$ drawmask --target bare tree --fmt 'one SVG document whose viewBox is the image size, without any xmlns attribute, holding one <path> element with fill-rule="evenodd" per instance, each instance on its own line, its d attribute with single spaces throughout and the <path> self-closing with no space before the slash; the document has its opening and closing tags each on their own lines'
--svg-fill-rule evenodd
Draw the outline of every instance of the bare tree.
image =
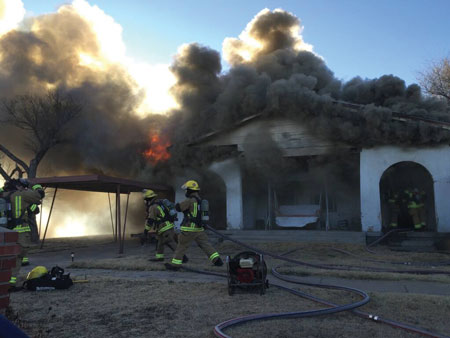
<svg viewBox="0 0 450 338">
<path fill-rule="evenodd" d="M 449 104 L 450 102 L 450 57 L 444 57 L 444 58 L 431 64 L 429 68 L 425 71 L 420 73 L 418 78 L 419 82 L 422 87 L 428 94 L 446 99 Z"/>
<path fill-rule="evenodd" d="M 11 178 L 17 173 L 18 178 L 22 178 L 24 171 L 16 164 L 13 170 L 12 168 L 11 161 L 3 154 L 5 153 L 0 153 L 0 174 L 5 180 L 9 178 Z M 10 171 L 9 175 L 8 171 Z"/>
<path fill-rule="evenodd" d="M 68 127 L 71 121 L 78 116 L 82 109 L 81 105 L 74 101 L 70 95 L 65 95 L 58 91 L 50 91 L 45 95 L 41 96 L 33 95 L 21 95 L 9 100 L 3 100 L 1 107 L 1 114 L 4 118 L 3 123 L 7 123 L 20 129 L 24 132 L 25 138 L 25 147 L 32 152 L 32 157 L 28 164 L 2 144 L 0 142 L 0 151 L 4 157 L 6 157 L 15 164 L 15 168 L 8 174 L 8 166 L 2 167 L 5 162 L 0 160 L 0 174 L 5 180 L 9 180 L 17 173 L 19 178 L 25 173 L 29 179 L 36 177 L 38 166 L 41 161 L 49 150 L 56 145 L 64 143 L 68 141 L 67 132 Z M 32 238 L 33 243 L 39 240 L 36 222 L 35 214 L 29 216 Z"/>
<path fill-rule="evenodd" d="M 25 145 L 33 154 L 31 159 L 28 164 L 22 159 L 17 156 L 2 144 L 0 144 L 0 151 L 8 158 L 15 163 L 16 166 L 10 175 L 0 166 L 0 173 L 6 181 L 17 172 L 20 178 L 25 173 L 29 179 L 36 177 L 38 165 L 50 149 L 55 146 L 69 141 L 67 134 L 67 130 L 70 122 L 80 114 L 82 107 L 79 103 L 75 102 L 70 95 L 65 95 L 58 91 L 51 91 L 42 96 L 32 95 L 21 95 L 9 100 L 4 100 L 1 107 L 2 111 L 2 115 L 5 119 L 3 122 L 17 127 L 25 132 Z"/>
</svg>

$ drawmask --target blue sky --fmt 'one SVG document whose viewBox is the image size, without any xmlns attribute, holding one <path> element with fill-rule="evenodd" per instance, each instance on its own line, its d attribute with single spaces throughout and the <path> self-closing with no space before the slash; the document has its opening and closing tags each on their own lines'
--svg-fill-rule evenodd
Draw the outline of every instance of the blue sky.
<svg viewBox="0 0 450 338">
<path fill-rule="evenodd" d="M 339 79 L 348 80 L 355 76 L 366 78 L 378 77 L 384 74 L 394 74 L 405 80 L 407 84 L 416 82 L 417 73 L 425 68 L 431 61 L 450 55 L 450 0 L 379 0 L 375 1 L 363 0 L 332 0 L 258 1 L 236 0 L 158 1 L 130 0 L 124 1 L 102 0 L 89 0 L 90 5 L 96 5 L 117 21 L 123 28 L 123 38 L 127 48 L 127 54 L 135 59 L 151 63 L 170 63 L 179 46 L 184 43 L 197 42 L 208 46 L 221 52 L 223 40 L 227 37 L 237 37 L 253 17 L 261 10 L 266 7 L 270 9 L 281 8 L 294 14 L 300 19 L 304 28 L 302 35 L 305 41 L 314 46 L 314 51 L 323 56 L 331 69 Z M 34 15 L 53 12 L 64 2 L 55 0 L 23 0 L 26 9 Z"/>
</svg>

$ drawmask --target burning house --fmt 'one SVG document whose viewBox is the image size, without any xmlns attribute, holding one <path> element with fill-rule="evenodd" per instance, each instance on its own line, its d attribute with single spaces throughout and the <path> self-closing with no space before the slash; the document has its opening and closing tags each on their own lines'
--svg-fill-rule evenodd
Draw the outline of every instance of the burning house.
<svg viewBox="0 0 450 338">
<path fill-rule="evenodd" d="M 239 37 L 224 40 L 224 56 L 232 68 L 222 75 L 219 53 L 197 44 L 183 46 L 171 68 L 178 81 L 171 90 L 181 108 L 172 115 L 172 164 L 181 162 L 183 170 L 178 176 L 185 177 L 174 183 L 177 189 L 184 178 L 200 179 L 204 197 L 216 199 L 210 204 L 213 210 L 221 214 L 216 220 L 216 227 L 232 229 L 255 229 L 304 227 L 314 229 L 337 229 L 361 231 L 379 231 L 390 222 L 387 203 L 391 193 L 417 188 L 426 193 L 425 212 L 428 231 L 449 232 L 450 216 L 446 203 L 450 165 L 448 161 L 450 134 L 447 102 L 423 97 L 417 84 L 406 86 L 404 81 L 390 74 L 372 80 L 356 78 L 344 83 L 334 77 L 322 58 L 311 52 L 311 46 L 301 40 L 299 19 L 283 10 L 263 10 L 253 19 Z M 408 210 L 403 208 L 398 217 L 399 226 L 412 226 Z M 183 198 L 182 192 L 178 190 L 177 199 Z"/>
<path fill-rule="evenodd" d="M 393 144 L 357 147 L 345 142 L 331 142 L 316 136 L 302 124 L 286 118 L 265 118 L 260 115 L 254 115 L 241 121 L 233 127 L 203 136 L 193 143 L 191 147 L 206 148 L 211 147 L 228 149 L 232 155 L 226 159 L 212 163 L 208 169 L 222 178 L 225 188 L 223 193 L 228 229 L 280 229 L 305 227 L 310 229 L 368 231 L 379 231 L 389 223 L 387 197 L 390 190 L 400 191 L 412 187 L 417 187 L 426 192 L 427 198 L 425 203 L 427 230 L 438 232 L 449 232 L 450 216 L 447 205 L 447 193 L 450 189 L 449 177 L 450 167 L 448 144 L 432 146 L 405 146 Z M 413 226 L 407 214 L 402 212 L 399 218 L 401 228 Z M 416 123 L 415 119 L 398 114 L 391 118 L 405 124 Z M 450 124 L 423 120 L 424 124 L 437 125 L 441 129 L 450 129 Z"/>
<path fill-rule="evenodd" d="M 414 185 L 426 192 L 426 212 L 429 231 L 450 232 L 450 213 L 445 206 L 449 168 L 448 146 L 450 142 L 448 105 L 444 102 L 422 96 L 419 85 L 408 85 L 393 74 L 370 80 L 357 77 L 347 82 L 337 79 L 321 57 L 302 38 L 300 20 L 293 14 L 280 9 L 272 11 L 265 9 L 256 15 L 238 37 L 224 39 L 223 54 L 194 42 L 181 46 L 170 68 L 174 81 L 170 91 L 176 102 L 165 115 L 143 110 L 148 94 L 134 73 L 122 42 L 120 26 L 96 7 L 82 0 L 78 0 L 69 5 L 62 5 L 57 12 L 28 19 L 26 27 L 0 34 L 0 85 L 3 99 L 14 98 L 25 93 L 43 94 L 48 90 L 61 90 L 83 104 L 83 111 L 67 132 L 71 142 L 49 152 L 40 167 L 41 174 L 75 174 L 96 173 L 171 184 L 178 189 L 186 177 L 200 180 L 203 196 L 209 199 L 212 210 L 211 223 L 218 228 L 253 229 L 300 227 L 319 229 L 380 230 L 388 221 L 385 195 L 392 189 L 400 190 Z M 15 153 L 26 154 L 20 145 L 24 130 L 3 126 L 0 142 Z M 170 76 L 162 76 L 156 87 L 161 87 Z M 228 63 L 229 69 L 222 72 L 222 58 Z M 180 190 L 176 192 L 176 201 L 184 198 Z M 400 224 L 409 223 L 403 212 Z M 100 29 L 99 22 L 106 24 L 108 29 Z"/>
</svg>

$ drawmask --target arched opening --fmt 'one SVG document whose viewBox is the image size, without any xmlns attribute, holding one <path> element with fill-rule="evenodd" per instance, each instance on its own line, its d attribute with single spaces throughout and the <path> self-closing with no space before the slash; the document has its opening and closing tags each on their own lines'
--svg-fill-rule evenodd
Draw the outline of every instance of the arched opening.
<svg viewBox="0 0 450 338">
<path fill-rule="evenodd" d="M 434 194 L 433 180 L 431 175 L 427 169 L 418 163 L 406 161 L 397 163 L 388 168 L 383 174 L 380 180 L 380 200 L 383 230 L 387 230 L 391 228 L 391 223 L 397 222 L 398 228 L 414 228 L 414 224 L 420 220 L 425 224 L 419 230 L 436 231 L 436 224 Z M 412 192 L 415 188 L 418 193 L 416 201 L 423 206 L 419 208 L 417 212 L 421 216 L 415 216 L 408 207 L 411 197 L 404 192 L 407 190 Z"/>
<path fill-rule="evenodd" d="M 214 228 L 220 230 L 225 230 L 227 227 L 227 221 L 226 190 L 226 186 L 222 178 L 217 174 L 210 171 L 205 171 L 207 172 L 202 173 L 202 177 L 199 183 L 201 188 L 201 197 L 208 200 L 209 204 L 210 212 L 209 214 L 210 218 L 210 225 Z"/>
</svg>

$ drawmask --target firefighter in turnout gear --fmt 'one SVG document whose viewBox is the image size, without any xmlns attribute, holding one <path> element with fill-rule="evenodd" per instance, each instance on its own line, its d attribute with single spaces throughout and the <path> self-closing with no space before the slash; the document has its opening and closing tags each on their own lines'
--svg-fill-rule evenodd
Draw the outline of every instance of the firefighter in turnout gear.
<svg viewBox="0 0 450 338">
<path fill-rule="evenodd" d="M 146 204 L 147 216 L 144 233 L 145 238 L 150 230 L 157 234 L 157 245 L 155 258 L 149 260 L 151 261 L 164 261 L 164 246 L 167 245 L 174 251 L 177 243 L 177 237 L 174 228 L 174 219 L 170 216 L 170 212 L 162 200 L 157 199 L 157 194 L 152 190 L 143 190 L 143 197 Z M 188 258 L 184 256 L 182 261 L 187 262 Z"/>
<path fill-rule="evenodd" d="M 223 262 L 219 254 L 208 241 L 208 237 L 204 231 L 201 219 L 201 199 L 199 195 L 200 188 L 197 182 L 193 180 L 188 180 L 181 188 L 186 191 L 185 195 L 187 199 L 175 205 L 177 211 L 185 213 L 181 226 L 181 232 L 178 238 L 178 244 L 173 258 L 171 264 L 167 263 L 165 265 L 167 269 L 176 271 L 179 270 L 183 262 L 183 256 L 190 246 L 193 241 L 205 252 L 211 262 L 216 266 L 222 266 Z"/>
<path fill-rule="evenodd" d="M 28 224 L 31 229 L 32 224 L 31 223 L 40 212 L 40 210 L 37 204 L 32 204 L 32 205 L 28 207 L 26 211 L 27 213 L 26 218 L 29 222 Z M 28 180 L 23 178 L 21 178 L 18 180 L 24 190 L 30 188 L 30 184 Z M 29 259 L 27 256 L 23 256 L 21 264 L 22 266 L 26 266 L 30 264 Z"/>
<path fill-rule="evenodd" d="M 21 253 L 17 256 L 16 265 L 12 272 L 12 276 L 10 280 L 10 286 L 14 289 L 18 285 L 17 280 L 24 256 L 27 257 L 28 248 L 31 246 L 31 231 L 27 215 L 27 210 L 33 205 L 40 204 L 45 195 L 45 193 L 41 185 L 36 184 L 30 189 L 25 189 L 19 187 L 17 191 L 13 192 L 10 196 L 12 215 L 12 223 L 10 227 L 13 230 L 19 233 L 18 243 L 21 247 Z M 27 258 L 24 262 L 28 262 Z"/>
<path fill-rule="evenodd" d="M 404 192 L 407 203 L 408 212 L 412 219 L 414 228 L 415 230 L 420 231 L 424 230 L 426 226 L 425 200 L 426 193 L 422 191 L 417 188 L 407 189 Z"/>
<path fill-rule="evenodd" d="M 398 193 L 396 192 L 390 191 L 388 195 L 389 220 L 389 228 L 394 229 L 398 228 L 398 220 L 400 213 L 400 197 Z"/>
</svg>

